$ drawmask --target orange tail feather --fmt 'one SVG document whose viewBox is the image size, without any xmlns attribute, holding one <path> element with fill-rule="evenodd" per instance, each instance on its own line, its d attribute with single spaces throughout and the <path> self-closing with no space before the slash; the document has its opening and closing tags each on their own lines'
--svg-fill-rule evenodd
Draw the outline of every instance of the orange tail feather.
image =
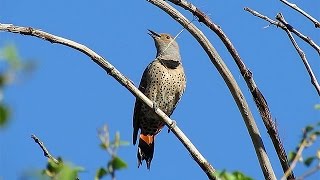
<svg viewBox="0 0 320 180">
<path fill-rule="evenodd" d="M 150 165 L 153 157 L 154 149 L 154 135 L 146 135 L 140 134 L 138 149 L 137 155 L 138 161 L 138 166 L 139 168 L 141 164 L 142 166 L 142 161 L 145 160 L 147 165 L 147 169 L 150 169 Z"/>
</svg>

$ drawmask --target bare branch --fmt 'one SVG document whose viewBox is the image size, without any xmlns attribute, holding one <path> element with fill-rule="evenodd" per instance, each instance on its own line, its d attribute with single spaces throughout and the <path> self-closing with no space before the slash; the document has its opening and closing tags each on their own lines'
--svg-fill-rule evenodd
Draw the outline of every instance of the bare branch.
<svg viewBox="0 0 320 180">
<path fill-rule="evenodd" d="M 15 26 L 11 24 L 0 24 L 0 31 L 5 31 L 13 33 L 18 33 L 24 35 L 34 36 L 48 41 L 52 43 L 56 43 L 68 46 L 81 52 L 85 54 L 89 57 L 122 85 L 132 93 L 136 97 L 146 104 L 149 108 L 153 108 L 153 104 L 151 100 L 146 97 L 139 89 L 135 87 L 131 80 L 130 80 L 122 74 L 111 64 L 105 59 L 87 47 L 79 43 L 57 36 L 50 34 L 46 32 L 29 27 L 25 27 Z M 186 136 L 179 128 L 178 125 L 172 126 L 173 122 L 164 112 L 157 108 L 155 112 L 166 124 L 181 142 L 189 152 L 193 158 L 204 171 L 210 179 L 216 179 L 214 174 L 215 170 L 203 156 Z"/>
<path fill-rule="evenodd" d="M 320 165 L 319 162 L 316 166 L 310 169 L 302 175 L 301 176 L 296 179 L 298 180 L 303 180 L 307 178 L 309 176 L 315 173 L 320 170 Z"/>
<path fill-rule="evenodd" d="M 297 51 L 303 62 L 306 68 L 311 79 L 311 83 L 313 84 L 317 91 L 319 96 L 320 96 L 320 87 L 318 82 L 312 70 L 310 65 L 309 64 L 304 52 L 301 49 L 296 42 L 294 38 L 289 29 L 291 29 L 291 27 L 285 20 L 282 14 L 280 12 L 276 17 L 276 19 L 280 21 L 283 25 L 284 24 L 286 28 L 284 29 L 289 37 L 290 39 L 290 40 Z"/>
<path fill-rule="evenodd" d="M 217 69 L 225 81 L 237 104 L 246 125 L 253 143 L 259 160 L 260 166 L 266 179 L 276 179 L 268 157 L 264 147 L 263 142 L 260 136 L 260 133 L 257 127 L 251 112 L 245 99 L 240 89 L 229 70 L 219 55 L 210 42 L 202 32 L 193 24 L 187 19 L 178 11 L 164 1 L 160 0 L 149 0 L 147 1 L 155 5 L 160 8 L 168 14 L 190 32 L 199 43 L 206 52 L 210 59 Z M 180 3 L 184 2 L 183 0 L 176 1 L 174 2 Z M 195 9 L 195 7 L 191 5 L 190 9 Z"/>
<path fill-rule="evenodd" d="M 257 12 L 258 11 L 253 10 L 248 7 L 245 7 L 244 10 L 249 12 L 253 15 L 258 17 L 267 21 L 271 24 L 281 27 L 282 24 L 277 21 L 275 21 L 268 17 Z"/>
<path fill-rule="evenodd" d="M 171 2 L 187 10 L 197 17 L 199 22 L 203 23 L 213 31 L 217 34 L 226 47 L 238 66 L 239 69 L 249 88 L 258 109 L 265 125 L 269 135 L 273 143 L 284 172 L 286 172 L 289 167 L 287 156 L 274 121 L 273 120 L 266 100 L 254 81 L 252 72 L 245 65 L 236 49 L 233 45 L 230 40 L 220 27 L 216 24 L 207 16 L 201 10 L 191 3 L 185 0 L 168 0 Z M 293 172 L 289 177 L 289 179 L 294 179 Z"/>
<path fill-rule="evenodd" d="M 318 45 L 309 37 L 303 34 L 297 30 L 292 27 L 288 30 L 291 32 L 292 32 L 303 40 L 316 50 L 320 56 L 320 49 L 319 45 Z M 251 9 L 247 7 L 243 9 L 249 12 L 253 15 L 265 20 L 269 22 L 269 23 L 281 28 L 284 30 L 285 30 L 286 26 L 283 24 L 277 21 L 273 20 L 266 16 L 259 13 L 258 12 Z"/>
<path fill-rule="evenodd" d="M 311 21 L 313 22 L 316 28 L 320 28 L 320 22 L 316 19 L 314 18 L 310 15 L 304 11 L 295 4 L 289 2 L 285 0 L 279 0 L 283 3 L 295 10 L 302 14 L 302 15 L 306 17 Z"/>
<path fill-rule="evenodd" d="M 290 167 L 285 173 L 281 179 L 281 180 L 285 180 L 295 167 L 301 156 L 303 151 L 307 144 L 307 140 L 304 140 L 301 144 L 296 154 L 296 155 L 293 160 L 290 166 Z"/>
<path fill-rule="evenodd" d="M 47 149 L 44 144 L 36 135 L 32 134 L 31 137 L 40 147 L 42 150 L 44 154 L 44 156 L 50 159 L 57 164 L 59 164 L 59 161 L 51 155 Z"/>
</svg>

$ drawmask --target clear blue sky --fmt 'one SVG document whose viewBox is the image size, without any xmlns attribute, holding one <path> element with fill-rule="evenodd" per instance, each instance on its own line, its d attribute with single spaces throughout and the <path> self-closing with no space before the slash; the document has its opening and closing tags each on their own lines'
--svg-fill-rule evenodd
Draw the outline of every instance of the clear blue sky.
<svg viewBox="0 0 320 180">
<path fill-rule="evenodd" d="M 18 179 L 23 172 L 37 168 L 43 168 L 47 161 L 39 148 L 29 136 L 34 133 L 43 140 L 54 156 L 61 156 L 77 165 L 85 167 L 86 171 L 80 174 L 80 179 L 93 179 L 96 169 L 107 164 L 108 155 L 98 147 L 97 129 L 107 122 L 112 134 L 119 129 L 122 138 L 131 142 L 133 105 L 135 100 L 133 96 L 87 57 L 79 52 L 64 46 L 49 43 L 36 38 L 0 32 L 0 48 L 9 43 L 15 43 L 22 58 L 37 60 L 38 67 L 29 80 L 9 86 L 5 92 L 5 100 L 15 111 L 8 127 L 0 132 L 0 180 Z M 294 149 L 301 134 L 301 128 L 319 120 L 320 114 L 312 107 L 319 102 L 319 98 L 311 83 L 302 62 L 283 31 L 274 27 L 264 28 L 268 23 L 251 15 L 242 9 L 247 6 L 273 18 L 280 11 L 292 25 L 313 38 L 319 45 L 320 39 L 319 30 L 315 29 L 312 23 L 278 1 L 205 1 L 192 1 L 222 27 L 234 44 L 249 69 L 253 72 L 254 78 L 267 100 L 273 116 L 276 120 L 286 151 Z M 183 28 L 166 14 L 146 1 L 62 1 L 24 1 L 0 0 L 0 22 L 24 26 L 31 26 L 84 44 L 106 58 L 138 86 L 143 69 L 155 56 L 155 49 L 153 41 L 147 34 L 147 29 L 175 34 Z M 188 32 L 184 31 L 177 40 L 179 44 L 187 77 L 187 89 L 173 116 L 179 126 L 216 169 L 239 170 L 256 179 L 263 178 L 252 144 L 238 109 L 226 85 L 199 45 Z M 206 179 L 205 175 L 173 134 L 168 134 L 165 129 L 156 139 L 155 154 L 150 172 L 144 166 L 138 170 L 136 156 L 137 147 L 132 145 L 120 149 L 119 154 L 128 164 L 129 168 L 117 173 L 117 179 Z M 281 177 L 282 171 L 270 140 L 248 90 L 234 62 L 219 39 L 203 25 L 195 22 L 198 27 L 206 33 L 232 72 L 243 91 L 256 120 L 277 177 Z M 320 61 L 316 52 L 302 41 L 298 40 L 317 76 L 320 80 Z M 297 2 L 301 7 L 320 20 L 320 1 Z M 296 172 L 297 176 L 306 170 L 299 165 Z M 191 14 L 183 11 L 191 20 Z M 313 179 L 320 178 L 319 172 Z M 315 152 L 313 147 L 308 153 Z"/>
</svg>

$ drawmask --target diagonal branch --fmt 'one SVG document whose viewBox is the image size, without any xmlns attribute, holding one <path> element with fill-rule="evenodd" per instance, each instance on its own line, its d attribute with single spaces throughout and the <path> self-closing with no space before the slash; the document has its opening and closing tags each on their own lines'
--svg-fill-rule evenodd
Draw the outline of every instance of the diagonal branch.
<svg viewBox="0 0 320 180">
<path fill-rule="evenodd" d="M 224 44 L 235 61 L 243 77 L 244 78 L 256 104 L 269 135 L 272 140 L 274 146 L 281 164 L 284 172 L 286 172 L 289 167 L 289 165 L 286 153 L 282 143 L 277 129 L 274 121 L 273 120 L 266 100 L 254 81 L 252 72 L 245 65 L 236 49 L 230 40 L 220 27 L 213 22 L 209 17 L 193 4 L 185 0 L 168 0 L 171 2 L 187 10 L 197 17 L 199 22 L 203 23 L 218 35 L 221 40 Z M 293 172 L 289 177 L 290 179 L 294 179 Z"/>
<path fill-rule="evenodd" d="M 295 167 L 302 155 L 302 153 L 305 148 L 307 144 L 307 142 L 305 139 L 301 144 L 292 162 L 290 167 L 285 173 L 281 179 L 282 180 L 288 179 L 287 178 L 292 171 Z"/>
<path fill-rule="evenodd" d="M 280 1 L 293 9 L 297 11 L 307 18 L 314 23 L 314 24 L 316 28 L 320 28 L 320 22 L 316 19 L 314 18 L 310 15 L 304 11 L 295 4 L 289 2 L 285 0 L 280 0 Z"/>
<path fill-rule="evenodd" d="M 43 152 L 45 157 L 46 157 L 53 161 L 54 163 L 59 164 L 59 161 L 51 155 L 47 149 L 44 144 L 36 135 L 32 134 L 31 137 L 35 142 L 39 145 Z"/>
<path fill-rule="evenodd" d="M 310 37 L 306 36 L 297 30 L 292 27 L 289 29 L 287 29 L 291 32 L 292 32 L 303 40 L 316 50 L 320 56 L 320 49 L 319 45 L 316 44 Z M 277 21 L 273 20 L 266 16 L 259 13 L 258 12 L 251 9 L 247 7 L 243 9 L 249 12 L 253 15 L 265 20 L 269 22 L 269 23 L 281 28 L 284 30 L 285 30 L 286 26 L 283 24 Z"/>
<path fill-rule="evenodd" d="M 311 79 L 311 83 L 313 84 L 317 91 L 319 96 L 320 96 L 320 87 L 318 82 L 312 70 L 310 65 L 309 64 L 305 54 L 302 50 L 298 45 L 294 38 L 289 29 L 293 28 L 285 21 L 285 20 L 282 14 L 280 12 L 276 17 L 276 19 L 280 21 L 280 22 L 286 26 L 285 31 L 289 37 L 291 42 L 301 58 L 306 68 Z"/>
<path fill-rule="evenodd" d="M 252 141 L 255 148 L 256 152 L 261 168 L 266 179 L 276 179 L 275 175 L 272 168 L 261 138 L 260 133 L 247 103 L 242 92 L 231 73 L 215 49 L 210 42 L 202 32 L 193 24 L 181 14 L 181 13 L 164 1 L 160 0 L 149 0 L 147 1 L 155 5 L 160 8 L 168 14 L 175 20 L 180 23 L 183 27 L 187 29 L 199 43 L 206 52 L 210 59 L 217 69 L 225 81 L 239 109 L 249 132 Z"/>
<path fill-rule="evenodd" d="M 24 35 L 33 36 L 43 39 L 52 43 L 56 43 L 64 45 L 70 47 L 79 51 L 85 54 L 89 57 L 122 85 L 127 89 L 136 97 L 144 103 L 150 108 L 153 108 L 153 104 L 151 100 L 146 97 L 131 81 L 117 70 L 114 66 L 101 56 L 96 53 L 84 45 L 49 33 L 29 27 L 25 27 L 15 26 L 11 24 L 0 24 L 0 31 L 5 31 Z M 177 125 L 172 126 L 173 122 L 165 113 L 156 107 L 155 112 L 166 124 L 170 129 L 176 136 L 189 152 L 193 158 L 207 175 L 211 179 L 216 179 L 214 174 L 215 170 L 209 163 L 202 155 L 192 143 L 180 129 Z"/>
<path fill-rule="evenodd" d="M 319 162 L 316 166 L 310 169 L 302 175 L 296 179 L 299 180 L 303 180 L 307 178 L 307 177 L 312 175 L 319 171 L 320 170 L 320 166 Z"/>
</svg>

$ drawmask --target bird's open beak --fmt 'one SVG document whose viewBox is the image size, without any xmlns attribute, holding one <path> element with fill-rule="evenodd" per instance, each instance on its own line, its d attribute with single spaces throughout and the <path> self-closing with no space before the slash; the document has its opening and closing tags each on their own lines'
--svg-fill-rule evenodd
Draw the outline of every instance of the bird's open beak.
<svg viewBox="0 0 320 180">
<path fill-rule="evenodd" d="M 157 33 L 153 31 L 148 29 L 149 33 L 148 34 L 153 38 L 157 37 L 161 37 L 160 34 Z"/>
</svg>

